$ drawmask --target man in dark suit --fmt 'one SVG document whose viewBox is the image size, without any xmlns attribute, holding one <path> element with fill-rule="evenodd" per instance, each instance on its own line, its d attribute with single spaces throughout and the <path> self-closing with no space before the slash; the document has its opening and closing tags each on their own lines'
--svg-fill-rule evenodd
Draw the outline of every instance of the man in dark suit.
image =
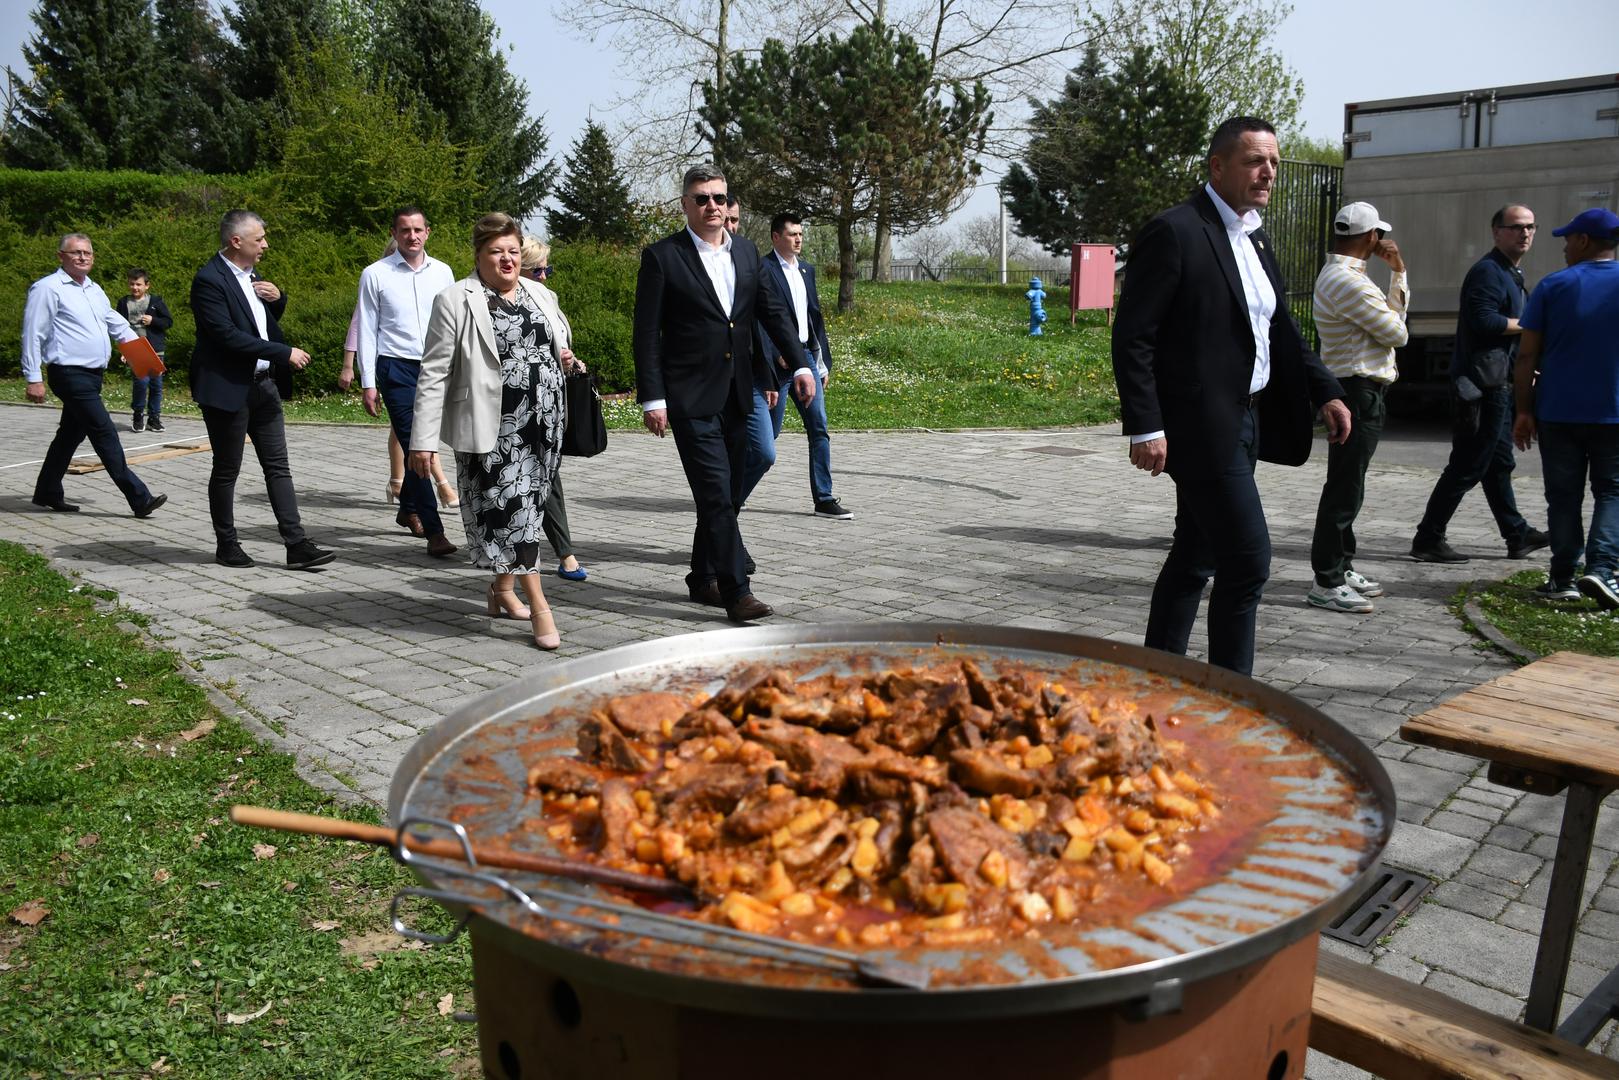
<svg viewBox="0 0 1619 1080">
<path fill-rule="evenodd" d="M 707 164 L 689 169 L 683 178 L 681 204 L 688 227 L 644 249 L 637 284 L 633 337 L 638 393 L 647 429 L 660 437 L 671 430 L 697 507 L 697 522 L 687 583 L 693 601 L 724 607 L 731 621 L 743 622 L 772 615 L 772 609 L 752 595 L 743 545 L 736 518 L 747 446 L 747 422 L 756 386 L 774 406 L 776 381 L 752 342 L 755 321 L 798 370 L 810 367 L 793 326 L 791 313 L 764 284 L 758 250 L 747 238 L 726 232 L 727 182 L 719 169 Z M 809 401 L 815 394 L 814 377 L 802 372 L 793 382 L 800 401 Z"/>
<path fill-rule="evenodd" d="M 212 445 L 213 464 L 208 487 L 210 511 L 216 535 L 216 563 L 235 568 L 255 565 L 239 544 L 233 509 L 235 485 L 241 469 L 245 436 L 250 435 L 267 483 L 270 500 L 287 553 L 288 568 L 309 569 L 330 562 L 335 556 L 307 539 L 301 524 L 289 464 L 281 402 L 292 390 L 291 371 L 309 364 L 309 354 L 287 343 L 277 322 L 288 300 L 274 284 L 261 278 L 254 269 L 268 247 L 263 220 L 248 210 L 233 210 L 224 216 L 220 229 L 221 251 L 195 274 L 189 299 L 196 323 L 196 342 L 190 368 L 191 392 L 202 412 Z"/>
<path fill-rule="evenodd" d="M 1208 183 L 1189 200 L 1159 215 L 1144 227 L 1131 246 L 1112 338 L 1113 363 L 1132 464 L 1155 475 L 1167 469 L 1175 483 L 1177 504 L 1173 544 L 1154 587 L 1145 645 L 1184 655 L 1205 585 L 1213 578 L 1208 617 L 1209 662 L 1247 675 L 1252 672 L 1257 608 L 1269 573 L 1270 540 L 1254 476 L 1256 459 L 1301 465 L 1311 452 L 1313 415 L 1319 410 L 1333 444 L 1347 439 L 1351 419 L 1339 385 L 1305 344 L 1287 309 L 1285 285 L 1257 212 L 1268 205 L 1280 158 L 1274 128 L 1260 118 L 1236 117 L 1222 123 L 1210 141 Z"/>
<path fill-rule="evenodd" d="M 765 280 L 793 315 L 796 332 L 814 368 L 792 371 L 787 360 L 767 337 L 758 336 L 757 345 L 772 370 L 779 394 L 774 407 L 765 407 L 762 395 L 756 395 L 750 426 L 749 452 L 742 494 L 743 503 L 776 460 L 776 442 L 783 426 L 788 386 L 802 372 L 815 376 L 819 391 L 810 402 L 796 404 L 809 442 L 810 482 L 815 515 L 846 521 L 854 516 L 835 498 L 832 490 L 830 440 L 825 408 L 825 392 L 830 376 L 831 359 L 824 318 L 818 296 L 814 266 L 799 258 L 803 241 L 803 224 L 795 214 L 779 213 L 771 221 L 772 252 L 763 258 Z"/>
</svg>

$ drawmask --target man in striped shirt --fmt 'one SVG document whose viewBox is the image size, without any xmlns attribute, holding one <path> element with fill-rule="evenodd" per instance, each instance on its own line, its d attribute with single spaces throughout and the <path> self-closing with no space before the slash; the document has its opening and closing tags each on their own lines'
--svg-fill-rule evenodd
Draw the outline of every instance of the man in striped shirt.
<svg viewBox="0 0 1619 1080">
<path fill-rule="evenodd" d="M 1370 599 L 1383 594 L 1380 584 L 1353 569 L 1356 545 L 1352 526 L 1363 502 L 1366 473 L 1384 424 L 1386 391 L 1398 376 L 1394 351 L 1408 341 L 1406 318 L 1409 291 L 1403 259 L 1395 243 L 1385 237 L 1391 229 L 1370 203 L 1356 202 L 1344 206 L 1335 217 L 1333 249 L 1314 286 L 1313 309 L 1323 363 L 1340 382 L 1353 417 L 1349 439 L 1329 447 L 1327 476 L 1319 503 L 1311 549 L 1314 583 L 1306 598 L 1310 605 L 1330 611 L 1369 613 L 1374 609 Z M 1367 275 L 1367 260 L 1374 256 L 1386 262 L 1393 271 L 1387 295 Z"/>
</svg>

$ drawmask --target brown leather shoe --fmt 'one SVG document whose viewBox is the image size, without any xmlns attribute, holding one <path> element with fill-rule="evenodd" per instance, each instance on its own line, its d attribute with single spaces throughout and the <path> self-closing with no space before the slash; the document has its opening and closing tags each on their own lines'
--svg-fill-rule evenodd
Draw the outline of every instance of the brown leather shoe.
<svg viewBox="0 0 1619 1080">
<path fill-rule="evenodd" d="M 449 541 L 443 532 L 428 538 L 427 550 L 430 556 L 440 558 L 447 557 L 456 553 L 458 549 L 456 545 Z"/>
<path fill-rule="evenodd" d="M 773 609 L 750 593 L 742 596 L 726 608 L 728 618 L 733 622 L 743 623 L 768 617 L 773 614 Z"/>
<path fill-rule="evenodd" d="M 716 581 L 710 580 L 699 586 L 688 586 L 689 597 L 694 602 L 710 606 L 721 607 L 726 606 Z"/>
<path fill-rule="evenodd" d="M 408 513 L 401 510 L 396 516 L 396 523 L 416 537 L 424 537 L 426 534 L 419 517 L 416 513 Z"/>
</svg>

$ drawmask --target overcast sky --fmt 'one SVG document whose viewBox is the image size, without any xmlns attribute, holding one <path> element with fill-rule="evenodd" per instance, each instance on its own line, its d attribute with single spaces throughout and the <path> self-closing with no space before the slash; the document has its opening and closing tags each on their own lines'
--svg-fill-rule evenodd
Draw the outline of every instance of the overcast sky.
<svg viewBox="0 0 1619 1080">
<path fill-rule="evenodd" d="M 1277 29 L 1273 41 L 1288 63 L 1303 79 L 1306 93 L 1302 118 L 1306 134 L 1318 138 L 1341 138 L 1344 103 L 1619 72 L 1613 0 L 1409 0 L 1296 0 L 1295 12 Z M 555 4 L 530 0 L 482 0 L 500 27 L 514 71 L 528 83 L 532 110 L 545 114 L 553 153 L 560 160 L 592 114 L 611 128 L 613 117 L 604 111 L 626 88 L 619 74 L 622 60 L 570 35 L 551 14 Z M 32 31 L 33 0 L 0 0 L 0 62 L 22 71 L 21 44 Z M 985 181 L 956 220 L 995 213 L 994 182 L 999 179 L 998 165 L 986 171 Z"/>
</svg>

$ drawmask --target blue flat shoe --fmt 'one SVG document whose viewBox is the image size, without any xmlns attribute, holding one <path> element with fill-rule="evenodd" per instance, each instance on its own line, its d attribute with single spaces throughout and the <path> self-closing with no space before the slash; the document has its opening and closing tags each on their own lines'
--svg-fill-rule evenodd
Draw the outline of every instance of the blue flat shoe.
<svg viewBox="0 0 1619 1080">
<path fill-rule="evenodd" d="M 588 572 L 581 566 L 576 569 L 571 571 L 564 569 L 562 564 L 559 564 L 557 571 L 558 576 L 565 579 L 573 581 L 585 581 L 588 577 Z"/>
</svg>

